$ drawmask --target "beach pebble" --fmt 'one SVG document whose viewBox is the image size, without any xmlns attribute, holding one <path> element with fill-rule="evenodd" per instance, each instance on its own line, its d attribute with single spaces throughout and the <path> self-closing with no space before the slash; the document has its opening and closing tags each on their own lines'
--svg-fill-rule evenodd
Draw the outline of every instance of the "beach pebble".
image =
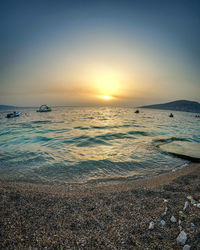
<svg viewBox="0 0 200 250">
<path fill-rule="evenodd" d="M 195 227 L 195 224 L 193 223 L 191 223 L 191 227 Z"/>
<path fill-rule="evenodd" d="M 154 229 L 154 222 L 152 221 L 151 223 L 150 221 L 149 228 L 147 229 L 152 230 Z"/>
<path fill-rule="evenodd" d="M 181 225 L 182 221 L 180 220 L 179 219 L 178 224 Z"/>
<path fill-rule="evenodd" d="M 163 220 L 160 221 L 162 222 L 160 222 L 162 226 L 165 226 L 166 224 L 167 223 Z"/>
<path fill-rule="evenodd" d="M 181 211 L 180 210 L 178 216 L 180 220 L 185 220 L 186 219 L 186 215 Z"/>
<path fill-rule="evenodd" d="M 181 230 L 182 232 L 182 226 L 180 224 L 178 227 L 180 232 Z"/>
<path fill-rule="evenodd" d="M 6 195 L 1 195 L 0 198 L 0 202 L 4 202 L 6 199 Z"/>
<path fill-rule="evenodd" d="M 181 231 L 177 238 L 177 242 L 181 244 L 185 244 L 185 243 L 187 240 L 187 234 L 183 231 Z"/>
<path fill-rule="evenodd" d="M 196 203 L 192 196 L 187 196 L 187 199 L 194 205 Z"/>
<path fill-rule="evenodd" d="M 200 203 L 198 203 L 197 206 L 197 208 L 200 208 Z"/>
<path fill-rule="evenodd" d="M 164 212 L 162 213 L 162 217 L 166 216 L 166 214 L 168 213 Z"/>
<path fill-rule="evenodd" d="M 168 200 L 166 199 L 164 199 L 164 203 L 168 203 Z"/>
<path fill-rule="evenodd" d="M 183 250 L 190 250 L 192 248 L 188 245 L 185 245 L 183 248 Z"/>
<path fill-rule="evenodd" d="M 175 217 L 173 215 L 170 220 L 171 222 L 176 223 L 177 221 Z"/>
<path fill-rule="evenodd" d="M 183 209 L 185 211 L 189 205 L 189 203 L 190 202 L 186 201 Z"/>
<path fill-rule="evenodd" d="M 192 196 L 188 195 L 190 196 L 187 196 L 187 199 L 190 201 L 193 199 Z"/>
</svg>

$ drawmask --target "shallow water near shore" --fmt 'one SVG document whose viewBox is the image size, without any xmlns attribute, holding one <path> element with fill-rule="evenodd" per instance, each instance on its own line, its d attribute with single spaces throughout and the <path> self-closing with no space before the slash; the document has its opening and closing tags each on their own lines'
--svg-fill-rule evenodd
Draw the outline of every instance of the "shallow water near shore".
<svg viewBox="0 0 200 250">
<path fill-rule="evenodd" d="M 4 118 L 7 112 L 3 111 L 0 112 L 0 176 L 1 180 L 37 183 L 64 183 L 114 180 L 124 178 L 135 178 L 143 176 L 152 175 L 175 169 L 185 165 L 189 162 L 160 151 L 157 146 L 172 141 L 190 141 L 200 143 L 200 120 L 195 118 L 195 114 L 182 112 L 174 112 L 174 118 L 169 118 L 169 111 L 141 109 L 139 114 L 135 114 L 135 108 L 103 107 L 55 107 L 52 112 L 46 113 L 37 113 L 35 109 L 28 108 L 21 110 L 22 116 L 10 119 Z"/>
</svg>

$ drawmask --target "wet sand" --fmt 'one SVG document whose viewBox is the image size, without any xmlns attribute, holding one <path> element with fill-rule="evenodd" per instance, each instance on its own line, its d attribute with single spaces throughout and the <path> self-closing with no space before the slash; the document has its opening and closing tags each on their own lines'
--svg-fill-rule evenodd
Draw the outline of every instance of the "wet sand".
<svg viewBox="0 0 200 250">
<path fill-rule="evenodd" d="M 87 184 L 59 186 L 41 185 L 0 182 L 0 249 L 183 249 L 184 244 L 177 243 L 177 237 L 182 229 L 187 235 L 187 240 L 185 244 L 191 245 L 191 249 L 200 249 L 200 210 L 197 206 L 200 201 L 200 164 L 191 164 L 190 166 L 183 169 L 153 177 L 137 180 L 117 181 L 93 183 Z M 179 226 L 178 221 L 179 211 L 182 211 L 186 217 Z M 187 198 L 190 194 L 196 202 L 193 205 Z M 186 201 L 190 203 L 184 212 L 183 208 Z M 172 215 L 177 219 L 177 222 L 171 222 L 170 219 Z M 154 222 L 154 228 L 149 230 L 149 223 Z M 166 222 L 165 226 L 160 225 L 161 220 Z M 166 211 L 166 215 L 162 214 Z"/>
</svg>

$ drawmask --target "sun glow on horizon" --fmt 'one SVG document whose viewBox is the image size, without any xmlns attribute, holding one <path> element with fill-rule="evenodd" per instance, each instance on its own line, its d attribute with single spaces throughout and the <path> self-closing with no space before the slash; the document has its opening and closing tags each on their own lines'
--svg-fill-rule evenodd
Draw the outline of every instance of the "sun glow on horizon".
<svg viewBox="0 0 200 250">
<path fill-rule="evenodd" d="M 95 86 L 97 96 L 105 101 L 111 101 L 114 99 L 116 99 L 115 96 L 119 96 L 121 91 L 121 86 L 122 78 L 123 78 L 121 74 L 117 69 L 112 69 L 98 66 L 98 70 L 94 70 L 91 78 L 91 82 L 93 82 L 93 86 Z"/>
<path fill-rule="evenodd" d="M 110 100 L 111 98 L 111 96 L 104 96 L 102 97 L 106 100 Z"/>
</svg>

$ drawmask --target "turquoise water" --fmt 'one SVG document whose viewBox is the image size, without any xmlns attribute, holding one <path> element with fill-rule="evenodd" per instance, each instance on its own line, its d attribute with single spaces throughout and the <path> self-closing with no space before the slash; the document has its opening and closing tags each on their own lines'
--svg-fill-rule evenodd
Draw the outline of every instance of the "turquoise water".
<svg viewBox="0 0 200 250">
<path fill-rule="evenodd" d="M 4 180 L 37 183 L 58 183 L 87 182 L 94 181 L 127 178 L 133 178 L 160 173 L 164 171 L 170 171 L 187 163 L 186 161 L 162 152 L 158 149 L 157 145 L 171 141 L 179 140 L 200 142 L 200 120 L 195 118 L 193 113 L 174 112 L 174 118 L 169 118 L 169 111 L 141 109 L 140 114 L 135 114 L 135 108 L 91 107 L 55 107 L 52 112 L 46 113 L 37 113 L 35 109 L 21 109 L 22 115 L 19 117 L 8 119 L 4 117 L 8 111 L 0 111 L 0 178 Z"/>
</svg>

